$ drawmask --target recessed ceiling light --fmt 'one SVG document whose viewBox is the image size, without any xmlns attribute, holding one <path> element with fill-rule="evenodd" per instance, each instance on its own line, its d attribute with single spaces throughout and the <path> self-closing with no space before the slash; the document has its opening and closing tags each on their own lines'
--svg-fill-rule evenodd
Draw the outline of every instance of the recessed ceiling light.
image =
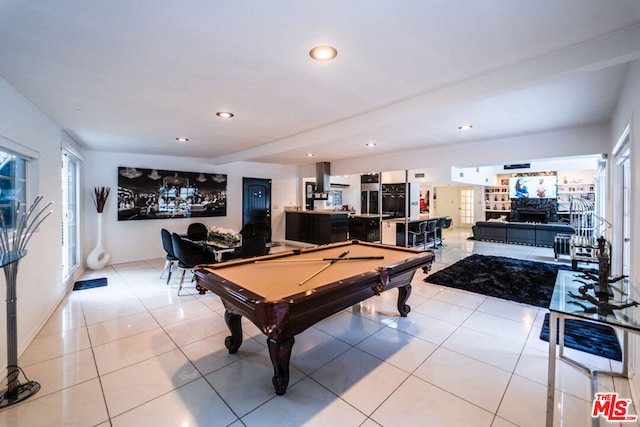
<svg viewBox="0 0 640 427">
<path fill-rule="evenodd" d="M 178 137 L 175 139 L 179 142 L 183 142 L 182 143 L 190 141 L 188 140 L 190 139 L 183 137 Z"/>
<path fill-rule="evenodd" d="M 230 112 L 217 112 L 216 115 L 221 118 L 230 118 L 234 117 L 234 114 Z"/>
<path fill-rule="evenodd" d="M 330 46 L 316 46 L 310 50 L 309 54 L 314 60 L 321 61 L 328 61 L 334 59 L 337 55 L 337 50 Z"/>
<path fill-rule="evenodd" d="M 467 124 L 466 125 L 462 125 L 457 128 L 460 130 L 470 130 L 473 126 L 474 125 Z"/>
<path fill-rule="evenodd" d="M 369 142 L 365 144 L 368 147 L 372 147 L 376 146 L 376 143 L 372 142 Z"/>
<path fill-rule="evenodd" d="M 308 157 L 312 157 L 315 155 L 312 153 L 306 153 L 305 156 Z"/>
</svg>

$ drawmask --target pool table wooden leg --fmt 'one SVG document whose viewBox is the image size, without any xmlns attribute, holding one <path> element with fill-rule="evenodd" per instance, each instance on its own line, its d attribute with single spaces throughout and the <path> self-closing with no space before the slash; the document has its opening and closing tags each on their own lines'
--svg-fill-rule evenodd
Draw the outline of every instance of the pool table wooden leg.
<svg viewBox="0 0 640 427">
<path fill-rule="evenodd" d="M 406 304 L 407 301 L 411 293 L 412 288 L 410 284 L 404 286 L 398 287 L 398 295 L 397 306 L 399 313 L 402 317 L 406 317 L 410 311 L 410 306 Z"/>
<path fill-rule="evenodd" d="M 243 340 L 242 331 L 242 327 L 241 322 L 242 316 L 233 313 L 226 309 L 225 314 L 225 321 L 232 335 L 225 337 L 225 346 L 229 351 L 230 355 L 236 353 L 241 345 Z"/>
<path fill-rule="evenodd" d="M 289 378 L 289 367 L 292 348 L 295 341 L 293 336 L 282 341 L 277 341 L 271 338 L 267 338 L 267 343 L 271 360 L 274 368 L 274 374 L 272 381 L 277 395 L 284 395 L 288 386 Z"/>
</svg>

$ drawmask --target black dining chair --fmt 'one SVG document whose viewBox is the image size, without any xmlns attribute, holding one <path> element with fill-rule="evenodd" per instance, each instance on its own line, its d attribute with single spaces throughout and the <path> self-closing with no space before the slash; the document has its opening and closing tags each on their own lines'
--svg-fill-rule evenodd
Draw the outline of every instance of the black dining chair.
<svg viewBox="0 0 640 427">
<path fill-rule="evenodd" d="M 263 227 L 252 224 L 247 224 L 241 229 L 242 241 L 241 246 L 236 251 L 229 253 L 222 253 L 222 260 L 224 261 L 260 256 L 269 254 L 270 249 L 267 245 L 267 232 Z"/>
<path fill-rule="evenodd" d="M 171 236 L 174 253 L 178 259 L 178 266 L 182 273 L 177 293 L 179 296 L 183 286 L 185 275 L 187 271 L 193 271 L 194 266 L 201 264 L 210 264 L 215 263 L 215 255 L 204 246 L 183 238 L 174 232 Z M 193 281 L 194 276 L 192 276 Z"/>
<path fill-rule="evenodd" d="M 163 228 L 161 231 L 161 235 L 163 248 L 166 253 L 164 269 L 161 272 L 160 278 L 161 278 L 165 270 L 168 270 L 167 281 L 167 285 L 169 284 L 173 270 L 174 265 L 178 260 L 173 251 L 173 245 L 171 235 L 169 231 Z"/>
<path fill-rule="evenodd" d="M 199 223 L 192 223 L 188 225 L 187 234 L 187 238 L 193 241 L 203 241 L 207 240 L 208 230 L 205 224 Z"/>
<path fill-rule="evenodd" d="M 251 237 L 244 239 L 240 248 L 238 251 L 237 256 L 239 258 L 247 258 L 266 255 L 269 253 L 269 249 L 267 245 L 266 237 L 262 236 L 258 236 L 254 237 Z"/>
</svg>

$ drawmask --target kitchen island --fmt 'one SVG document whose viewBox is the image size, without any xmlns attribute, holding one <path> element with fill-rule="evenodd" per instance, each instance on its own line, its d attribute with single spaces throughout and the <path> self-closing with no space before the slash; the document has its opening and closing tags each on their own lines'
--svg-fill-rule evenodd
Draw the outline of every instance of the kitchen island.
<svg viewBox="0 0 640 427">
<path fill-rule="evenodd" d="M 316 211 L 286 211 L 285 220 L 285 239 L 319 245 L 346 241 L 348 238 L 349 225 L 348 218 L 348 212 L 340 211 L 329 211 L 320 210 Z"/>
</svg>

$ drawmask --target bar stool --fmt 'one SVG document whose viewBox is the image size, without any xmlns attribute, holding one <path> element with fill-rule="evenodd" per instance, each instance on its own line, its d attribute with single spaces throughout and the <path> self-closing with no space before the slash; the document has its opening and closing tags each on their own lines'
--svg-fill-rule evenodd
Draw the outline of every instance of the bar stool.
<svg viewBox="0 0 640 427">
<path fill-rule="evenodd" d="M 446 217 L 441 217 L 437 219 L 436 230 L 436 240 L 438 241 L 435 246 L 441 246 L 442 244 L 442 231 L 445 227 L 446 219 Z"/>
<path fill-rule="evenodd" d="M 426 250 L 426 243 L 427 245 L 426 237 L 427 221 L 423 221 L 418 224 L 418 229 L 413 231 L 408 229 L 408 233 L 412 235 L 412 247 L 416 247 L 416 237 L 421 236 L 423 237 L 423 245 Z"/>
<path fill-rule="evenodd" d="M 434 247 L 436 246 L 437 232 L 437 221 L 438 220 L 435 219 L 427 221 L 427 224 L 425 232 L 425 248 L 429 240 L 429 236 L 432 235 L 433 236 L 431 241 L 433 242 Z"/>
<path fill-rule="evenodd" d="M 452 223 L 452 218 L 448 217 L 445 217 L 444 224 L 441 230 L 441 235 L 440 237 L 441 245 L 444 246 L 444 238 L 442 233 L 444 229 L 447 229 L 451 227 Z"/>
</svg>

